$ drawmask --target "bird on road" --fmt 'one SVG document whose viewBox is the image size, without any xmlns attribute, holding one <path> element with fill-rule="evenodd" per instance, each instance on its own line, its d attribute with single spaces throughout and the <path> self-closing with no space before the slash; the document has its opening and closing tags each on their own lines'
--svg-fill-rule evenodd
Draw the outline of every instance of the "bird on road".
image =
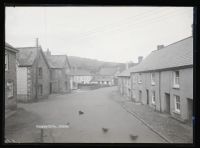
<svg viewBox="0 0 200 148">
<path fill-rule="evenodd" d="M 130 134 L 130 138 L 133 140 L 135 140 L 139 137 L 136 135 L 135 135 Z"/>
<path fill-rule="evenodd" d="M 104 133 L 108 132 L 108 128 L 102 128 L 102 130 Z"/>
<path fill-rule="evenodd" d="M 79 115 L 85 114 L 84 113 L 84 112 L 80 110 L 79 111 Z"/>
</svg>

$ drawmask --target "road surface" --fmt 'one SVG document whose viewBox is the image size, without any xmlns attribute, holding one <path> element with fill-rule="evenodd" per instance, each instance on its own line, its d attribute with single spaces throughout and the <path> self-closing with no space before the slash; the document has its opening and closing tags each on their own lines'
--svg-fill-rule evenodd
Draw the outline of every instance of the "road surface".
<svg viewBox="0 0 200 148">
<path fill-rule="evenodd" d="M 31 124 L 30 130 L 26 127 L 26 130 L 21 130 L 21 138 L 16 140 L 20 142 L 36 142 L 36 140 L 30 139 L 31 135 L 36 135 L 41 141 L 40 135 L 41 137 L 40 128 L 35 128 L 44 125 L 55 125 L 56 127 L 43 130 L 43 142 L 70 143 L 165 143 L 165 140 L 158 135 L 152 131 L 136 118 L 129 113 L 125 110 L 116 102 L 112 98 L 112 93 L 117 91 L 117 87 L 108 87 L 95 90 L 78 92 L 67 94 L 62 95 L 56 94 L 51 95 L 47 100 L 40 102 L 29 104 L 22 104 L 18 105 L 26 111 L 39 117 L 41 121 L 34 120 L 34 123 Z M 57 127 L 60 125 L 67 125 L 67 126 L 60 128 Z M 103 128 L 108 130 L 106 132 L 101 129 Z M 79 110 L 83 112 L 83 114 L 79 114 Z M 27 122 L 23 126 L 28 126 Z M 32 130 L 37 132 L 33 134 Z M 17 134 L 17 129 L 15 133 L 12 134 Z M 132 139 L 130 135 L 132 135 Z"/>
</svg>

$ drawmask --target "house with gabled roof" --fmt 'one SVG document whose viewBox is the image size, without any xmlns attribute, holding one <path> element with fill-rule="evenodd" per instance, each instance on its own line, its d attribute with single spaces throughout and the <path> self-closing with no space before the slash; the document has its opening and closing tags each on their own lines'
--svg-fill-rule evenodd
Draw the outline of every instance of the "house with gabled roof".
<svg viewBox="0 0 200 148">
<path fill-rule="evenodd" d="M 18 63 L 17 70 L 17 88 L 18 86 L 17 93 L 17 97 L 19 101 L 28 102 L 36 101 L 40 99 L 48 98 L 48 96 L 50 92 L 49 84 L 50 82 L 50 78 L 49 65 L 42 50 L 41 46 L 37 46 L 35 47 L 24 47 L 16 48 L 20 51 L 17 54 L 17 65 Z"/>
<path fill-rule="evenodd" d="M 12 114 L 12 113 L 16 111 L 17 105 L 17 81 L 16 64 L 16 54 L 18 51 L 18 50 L 14 48 L 14 47 L 7 43 L 5 43 L 5 118 L 6 118 Z"/>
<path fill-rule="evenodd" d="M 131 69 L 131 81 L 132 99 L 136 102 L 141 102 L 142 104 L 146 104 L 161 112 L 164 112 L 169 114 L 173 117 L 181 121 L 192 121 L 193 111 L 193 38 L 192 36 L 171 44 L 167 46 L 159 45 L 157 50 L 153 51 L 139 64 Z"/>
<path fill-rule="evenodd" d="M 118 72 L 118 68 L 112 67 L 104 67 L 102 68 L 101 68 L 97 75 L 91 80 L 92 83 L 96 83 L 102 85 L 107 85 L 112 86 L 117 84 L 117 80 L 116 73 Z"/>
<path fill-rule="evenodd" d="M 50 93 L 67 93 L 71 92 L 70 77 L 70 63 L 69 63 L 67 55 L 51 55 L 51 53 L 48 49 L 45 53 L 46 58 L 49 64 L 50 70 Z"/>
<path fill-rule="evenodd" d="M 87 70 L 74 68 L 75 69 L 71 69 L 70 74 L 71 79 L 71 83 L 72 89 L 78 89 L 78 85 L 81 84 L 90 84 L 91 79 L 92 81 L 93 75 L 90 71 Z"/>
<path fill-rule="evenodd" d="M 116 76 L 118 77 L 118 90 L 122 96 L 125 96 L 129 101 L 132 97 L 130 96 L 132 95 L 131 90 L 131 78 L 130 80 L 131 76 L 130 72 L 131 70 L 129 69 L 137 65 L 142 61 L 143 57 L 141 56 L 138 57 L 138 62 L 136 63 L 131 63 L 133 62 L 129 63 L 131 62 L 125 64 L 126 69 L 120 73 L 119 72 Z"/>
</svg>

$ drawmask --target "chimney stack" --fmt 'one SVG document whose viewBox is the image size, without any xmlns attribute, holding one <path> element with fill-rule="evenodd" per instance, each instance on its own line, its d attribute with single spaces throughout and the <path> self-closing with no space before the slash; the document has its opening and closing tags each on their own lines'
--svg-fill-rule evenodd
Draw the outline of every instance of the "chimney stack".
<svg viewBox="0 0 200 148">
<path fill-rule="evenodd" d="M 143 60 L 143 56 L 139 56 L 138 59 L 138 63 L 139 63 Z"/>
<path fill-rule="evenodd" d="M 161 50 L 160 49 L 164 48 L 164 45 L 158 45 L 157 48 L 157 50 Z"/>
</svg>

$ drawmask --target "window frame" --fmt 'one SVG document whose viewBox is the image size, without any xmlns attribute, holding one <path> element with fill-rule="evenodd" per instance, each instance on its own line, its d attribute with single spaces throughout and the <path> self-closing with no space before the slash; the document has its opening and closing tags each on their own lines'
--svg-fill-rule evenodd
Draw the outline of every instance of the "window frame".
<svg viewBox="0 0 200 148">
<path fill-rule="evenodd" d="M 42 67 L 39 67 L 38 70 L 38 74 L 39 78 L 42 78 L 43 74 L 43 70 Z"/>
<path fill-rule="evenodd" d="M 14 82 L 12 81 L 7 81 L 6 84 L 7 98 L 11 98 L 14 97 Z M 10 96 L 9 93 L 9 88 L 8 83 L 10 83 L 12 87 L 10 88 L 12 88 L 11 92 L 12 92 Z"/>
<path fill-rule="evenodd" d="M 174 95 L 174 98 L 175 108 L 174 108 L 176 113 L 180 114 L 181 112 L 181 101 L 180 96 L 176 95 Z M 179 104 L 179 109 L 177 105 L 177 104 Z M 179 99 L 179 101 L 176 100 Z"/>
<path fill-rule="evenodd" d="M 176 88 L 180 88 L 180 72 L 178 70 L 173 72 L 173 87 Z M 177 73 L 178 71 L 178 76 L 177 78 Z M 177 82 L 178 82 L 178 83 L 177 84 Z"/>
<path fill-rule="evenodd" d="M 9 69 L 9 55 L 6 51 L 5 53 L 5 71 L 8 71 Z"/>
<path fill-rule="evenodd" d="M 152 94 L 151 101 L 154 106 L 156 102 L 156 93 L 153 89 Z"/>
<path fill-rule="evenodd" d="M 142 78 L 142 73 L 139 73 L 138 76 L 138 83 L 141 84 L 142 83 L 142 79 L 141 76 Z"/>
<path fill-rule="evenodd" d="M 151 85 L 155 85 L 156 84 L 155 81 L 155 72 L 152 72 L 151 75 Z M 153 76 L 154 74 L 154 78 Z"/>
</svg>

